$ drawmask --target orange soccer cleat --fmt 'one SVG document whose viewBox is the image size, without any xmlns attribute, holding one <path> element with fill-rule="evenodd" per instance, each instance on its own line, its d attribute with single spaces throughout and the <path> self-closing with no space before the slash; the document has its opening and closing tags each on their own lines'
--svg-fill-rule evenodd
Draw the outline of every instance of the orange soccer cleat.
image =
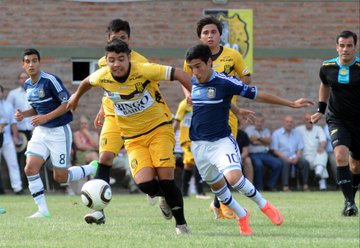
<svg viewBox="0 0 360 248">
<path fill-rule="evenodd" d="M 280 211 L 275 207 L 268 201 L 265 206 L 261 209 L 264 214 L 276 225 L 281 225 L 283 221 L 283 217 Z"/>
<path fill-rule="evenodd" d="M 246 216 L 239 218 L 238 219 L 239 228 L 241 236 L 242 235 L 252 235 L 253 232 L 251 227 L 250 224 L 249 220 L 250 214 L 245 208 Z"/>
</svg>

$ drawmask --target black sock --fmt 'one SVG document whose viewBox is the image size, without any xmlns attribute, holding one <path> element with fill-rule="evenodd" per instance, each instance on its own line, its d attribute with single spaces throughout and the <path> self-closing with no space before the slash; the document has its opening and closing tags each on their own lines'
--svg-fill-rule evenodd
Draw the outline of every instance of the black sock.
<svg viewBox="0 0 360 248">
<path fill-rule="evenodd" d="M 195 170 L 195 174 L 194 172 L 195 182 L 196 186 L 197 194 L 202 195 L 204 195 L 203 184 L 202 178 L 201 177 L 196 167 Z"/>
<path fill-rule="evenodd" d="M 360 174 L 353 174 L 352 172 L 352 181 L 353 195 L 355 200 L 355 197 L 357 190 L 358 192 L 360 181 Z"/>
<path fill-rule="evenodd" d="M 338 184 L 340 187 L 347 202 L 348 201 L 354 204 L 354 198 L 352 185 L 351 174 L 349 167 L 350 166 L 340 166 L 342 167 L 337 167 L 337 180 Z"/>
<path fill-rule="evenodd" d="M 95 178 L 105 180 L 108 184 L 110 180 L 110 173 L 112 166 L 100 163 L 99 162 L 97 171 L 95 177 Z"/>
<path fill-rule="evenodd" d="M 137 184 L 138 188 L 144 193 L 150 195 L 148 196 L 153 197 L 157 196 L 160 190 L 160 186 L 158 180 L 154 179 L 153 180 L 146 182 L 142 182 L 144 183 Z"/>
<path fill-rule="evenodd" d="M 186 224 L 186 221 L 184 215 L 184 211 L 183 200 L 180 189 L 177 187 L 174 180 L 161 180 L 159 181 L 161 189 L 164 191 L 165 195 L 165 199 L 168 205 L 171 207 L 173 216 L 174 216 L 176 223 L 176 225 L 181 225 Z"/>
<path fill-rule="evenodd" d="M 182 176 L 183 182 L 182 189 L 182 193 L 184 196 L 188 196 L 189 187 L 189 183 L 191 179 L 192 175 L 192 170 L 188 170 L 184 169 L 183 172 L 183 178 Z"/>
</svg>

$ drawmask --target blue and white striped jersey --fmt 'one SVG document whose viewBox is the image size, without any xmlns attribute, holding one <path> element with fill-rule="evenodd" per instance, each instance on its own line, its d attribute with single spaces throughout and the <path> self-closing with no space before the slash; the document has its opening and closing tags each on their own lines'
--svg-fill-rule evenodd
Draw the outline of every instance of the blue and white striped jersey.
<svg viewBox="0 0 360 248">
<path fill-rule="evenodd" d="M 68 102 L 70 95 L 66 88 L 64 86 L 62 82 L 57 76 L 41 71 L 38 82 L 33 84 L 30 78 L 26 80 L 24 86 L 27 94 L 27 98 L 30 104 L 35 110 L 38 114 L 46 114 L 51 112 L 57 108 L 62 104 L 64 104 Z M 65 114 L 54 119 L 42 125 L 49 128 L 62 126 L 67 124 L 72 121 L 73 117 L 71 112 L 66 112 Z"/>
<path fill-rule="evenodd" d="M 235 77 L 222 74 L 214 71 L 210 79 L 207 83 L 199 83 L 193 75 L 192 80 L 192 96 L 193 112 L 190 130 L 190 139 L 193 141 L 214 141 L 229 136 L 231 132 L 228 122 L 229 118 L 229 110 L 231 106 L 231 98 L 235 95 L 239 95 L 251 99 L 255 99 L 258 91 L 255 86 L 249 86 L 245 84 L 240 80 Z"/>
</svg>

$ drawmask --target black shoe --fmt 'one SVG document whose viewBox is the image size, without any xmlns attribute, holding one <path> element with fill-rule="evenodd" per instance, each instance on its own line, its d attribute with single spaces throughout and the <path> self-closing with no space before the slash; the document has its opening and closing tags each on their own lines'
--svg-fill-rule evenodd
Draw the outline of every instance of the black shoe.
<svg viewBox="0 0 360 248">
<path fill-rule="evenodd" d="M 102 210 L 98 211 L 94 211 L 84 216 L 84 220 L 89 224 L 93 224 L 94 223 L 98 225 L 105 224 L 105 218 L 104 211 Z"/>
<path fill-rule="evenodd" d="M 358 212 L 358 208 L 357 208 L 355 203 L 354 202 L 350 202 L 346 200 L 345 203 L 344 210 L 343 208 L 342 215 L 345 216 L 356 216 Z"/>
<path fill-rule="evenodd" d="M 19 191 L 15 192 L 15 195 L 24 195 L 25 193 L 23 189 L 22 189 Z"/>
</svg>

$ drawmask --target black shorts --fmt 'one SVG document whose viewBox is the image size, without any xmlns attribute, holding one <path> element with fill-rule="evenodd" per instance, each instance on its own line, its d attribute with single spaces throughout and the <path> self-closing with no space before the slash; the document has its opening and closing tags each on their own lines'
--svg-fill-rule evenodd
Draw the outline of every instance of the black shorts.
<svg viewBox="0 0 360 248">
<path fill-rule="evenodd" d="M 339 145 L 343 145 L 349 148 L 350 153 L 352 157 L 356 160 L 360 160 L 360 120 L 345 120 L 339 119 L 335 117 L 328 113 L 327 121 L 331 138 L 331 143 L 334 148 Z"/>
</svg>

